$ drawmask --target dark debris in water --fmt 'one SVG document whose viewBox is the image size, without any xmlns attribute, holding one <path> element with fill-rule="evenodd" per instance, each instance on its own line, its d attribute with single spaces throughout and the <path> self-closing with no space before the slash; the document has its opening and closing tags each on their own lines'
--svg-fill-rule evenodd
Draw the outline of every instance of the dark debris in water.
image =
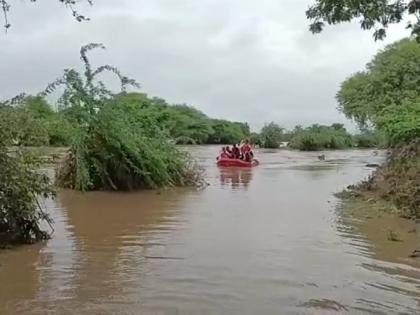
<svg viewBox="0 0 420 315">
<path fill-rule="evenodd" d="M 347 307 L 333 300 L 325 299 L 312 299 L 307 302 L 301 303 L 303 304 L 298 305 L 299 307 L 312 308 L 317 308 L 326 310 L 341 311 L 348 311 Z"/>
</svg>

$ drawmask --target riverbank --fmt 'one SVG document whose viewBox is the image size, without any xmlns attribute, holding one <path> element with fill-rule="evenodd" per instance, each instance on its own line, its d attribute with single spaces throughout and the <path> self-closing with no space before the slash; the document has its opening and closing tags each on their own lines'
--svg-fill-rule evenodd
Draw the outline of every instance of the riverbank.
<svg viewBox="0 0 420 315">
<path fill-rule="evenodd" d="M 383 165 L 378 168 L 367 180 L 355 185 L 349 186 L 347 190 L 338 195 L 345 199 L 353 199 L 372 202 L 376 200 L 382 207 L 384 202 L 389 204 L 385 207 L 387 212 L 391 211 L 404 218 L 411 219 L 420 218 L 420 140 L 416 140 L 407 145 L 402 145 L 394 149 Z"/>
<path fill-rule="evenodd" d="M 341 208 L 343 220 L 346 224 L 351 225 L 371 244 L 371 250 L 369 254 L 376 259 L 389 262 L 409 265 L 416 268 L 420 268 L 420 258 L 410 257 L 414 249 L 419 247 L 420 241 L 420 231 L 417 231 L 415 221 L 410 219 L 402 218 L 399 214 L 399 210 L 388 202 L 371 199 L 370 200 L 352 199 L 354 200 L 346 200 L 343 204 Z"/>
</svg>

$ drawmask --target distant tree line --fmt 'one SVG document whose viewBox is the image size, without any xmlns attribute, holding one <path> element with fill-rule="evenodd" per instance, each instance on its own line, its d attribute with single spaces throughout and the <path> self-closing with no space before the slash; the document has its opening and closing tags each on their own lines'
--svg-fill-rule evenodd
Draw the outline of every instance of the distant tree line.
<svg viewBox="0 0 420 315">
<path fill-rule="evenodd" d="M 305 128 L 298 125 L 292 130 L 288 131 L 273 122 L 271 122 L 263 127 L 260 133 L 251 133 L 251 140 L 254 145 L 258 145 L 265 148 L 279 148 L 283 142 L 290 148 L 305 151 L 313 151 L 327 149 L 343 149 L 355 147 L 360 148 L 384 147 L 388 144 L 385 136 L 378 132 L 367 128 L 362 129 L 358 134 L 354 135 L 350 134 L 345 128 L 343 124 L 336 123 L 329 126 L 314 124 Z"/>
<path fill-rule="evenodd" d="M 248 123 L 232 122 L 227 120 L 210 118 L 200 111 L 188 105 L 171 105 L 161 98 L 150 98 L 146 94 L 136 93 L 121 93 L 106 101 L 133 108 L 140 112 L 143 117 L 153 117 L 156 121 L 159 128 L 176 144 L 230 144 L 237 143 L 250 136 L 250 129 Z M 6 126 L 11 129 L 10 134 L 15 145 L 30 146 L 70 146 L 77 130 L 83 110 L 75 106 L 54 108 L 44 96 L 24 96 L 15 104 L 0 104 L 0 115 Z"/>
</svg>

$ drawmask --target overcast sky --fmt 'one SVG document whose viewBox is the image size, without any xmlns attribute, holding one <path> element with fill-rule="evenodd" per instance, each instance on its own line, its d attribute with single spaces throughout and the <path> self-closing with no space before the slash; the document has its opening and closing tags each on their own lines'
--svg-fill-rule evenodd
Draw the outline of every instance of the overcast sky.
<svg viewBox="0 0 420 315">
<path fill-rule="evenodd" d="M 342 81 L 351 74 L 362 69 L 375 53 L 385 45 L 409 34 L 402 25 L 391 28 L 386 42 L 375 43 L 370 32 L 362 32 L 356 24 L 347 24 L 328 28 L 322 35 L 313 35 L 309 32 L 305 12 L 312 0 L 117 0 L 96 0 L 92 8 L 79 6 L 80 10 L 91 18 L 90 22 L 79 23 L 55 0 L 33 3 L 29 1 L 13 1 L 10 16 L 12 27 L 7 34 L 0 32 L 0 99 L 8 98 L 23 91 L 36 93 L 61 74 L 64 68 L 79 67 L 79 50 L 81 45 L 91 42 L 103 42 L 108 49 L 104 52 L 95 52 L 92 56 L 92 61 L 96 66 L 106 62 L 115 65 L 124 73 L 138 80 L 142 86 L 142 91 L 150 95 L 164 98 L 171 103 L 186 103 L 196 107 L 212 117 L 249 122 L 255 131 L 267 122 L 274 121 L 289 128 L 299 124 L 342 122 L 352 126 L 336 109 L 337 105 L 334 97 Z"/>
</svg>

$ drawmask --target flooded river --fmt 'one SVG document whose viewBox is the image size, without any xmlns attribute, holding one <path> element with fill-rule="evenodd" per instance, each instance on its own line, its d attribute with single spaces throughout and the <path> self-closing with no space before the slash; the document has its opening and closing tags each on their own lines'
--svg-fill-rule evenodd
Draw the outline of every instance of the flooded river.
<svg viewBox="0 0 420 315">
<path fill-rule="evenodd" d="M 326 161 L 318 161 L 316 153 L 260 150 L 257 155 L 262 164 L 254 169 L 216 169 L 214 161 L 218 147 L 193 147 L 194 155 L 205 168 L 209 187 L 203 190 L 181 189 L 160 192 L 116 193 L 99 192 L 82 194 L 69 191 L 61 192 L 56 201 L 46 204 L 55 221 L 55 231 L 51 240 L 45 243 L 0 252 L 0 314 L 279 314 L 333 314 L 337 313 L 374 314 L 420 314 L 420 267 L 406 258 L 414 248 L 400 249 L 396 258 L 392 253 L 378 254 L 375 238 L 382 242 L 381 251 L 387 251 L 386 233 L 375 232 L 374 237 L 369 237 L 368 227 L 359 228 L 344 217 L 333 194 L 367 176 L 372 171 L 364 165 L 381 161 L 369 151 L 342 151 L 326 152 Z M 410 222 L 401 221 L 403 229 L 411 229 Z"/>
</svg>

